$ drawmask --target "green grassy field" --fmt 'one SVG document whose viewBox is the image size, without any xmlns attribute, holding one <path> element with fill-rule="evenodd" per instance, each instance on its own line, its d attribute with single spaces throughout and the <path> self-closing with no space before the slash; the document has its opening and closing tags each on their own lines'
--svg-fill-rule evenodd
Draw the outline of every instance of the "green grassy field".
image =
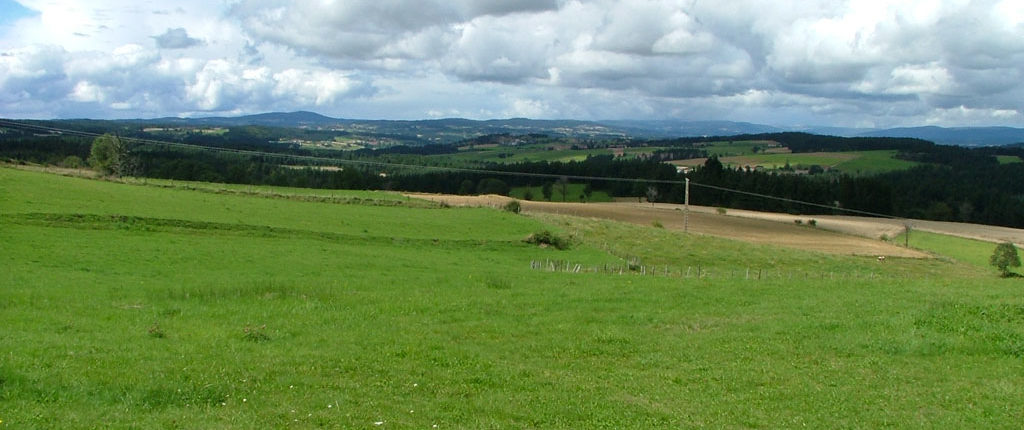
<svg viewBox="0 0 1024 430">
<path fill-rule="evenodd" d="M 426 207 L 436 207 L 437 205 L 409 198 L 400 193 L 393 192 L 320 189 L 286 187 L 262 185 L 258 186 L 238 184 L 228 184 L 146 178 L 127 178 L 123 182 L 138 185 L 145 185 L 176 189 L 191 190 L 220 194 L 229 194 L 282 199 L 290 199 L 304 201 L 320 201 L 344 203 L 353 203 L 370 205 L 393 206 L 400 205 Z"/>
<path fill-rule="evenodd" d="M 760 153 L 754 151 L 755 146 L 762 149 L 770 149 L 769 146 L 775 145 L 779 145 L 778 142 L 770 141 L 759 141 L 754 140 L 750 141 L 726 141 L 710 142 L 702 146 L 707 151 L 709 156 L 716 155 L 721 158 L 723 157 L 738 156 L 755 155 Z"/>
<path fill-rule="evenodd" d="M 552 186 L 552 192 L 551 201 L 558 202 L 566 201 L 569 202 L 578 202 L 582 201 L 591 202 L 609 202 L 613 201 L 612 197 L 605 191 L 592 191 L 589 197 L 585 196 L 584 192 L 586 184 L 567 184 L 564 199 L 561 188 L 557 185 Z M 518 199 L 525 200 L 544 201 L 543 186 L 535 186 L 533 187 L 515 187 L 510 191 L 509 196 Z M 526 199 L 527 190 L 532 197 L 531 199 Z"/>
<path fill-rule="evenodd" d="M 841 172 L 853 175 L 869 175 L 883 173 L 890 171 L 908 169 L 919 163 L 896 159 L 896 150 L 879 150 L 874 151 L 839 152 L 831 153 L 791 153 L 769 154 L 756 154 L 724 158 L 723 163 L 734 166 L 751 165 L 759 165 L 769 169 L 778 169 L 788 165 L 796 169 L 806 169 L 813 165 L 836 169 Z"/>
<path fill-rule="evenodd" d="M 800 168 L 805 169 L 812 165 L 817 165 L 827 167 L 837 165 L 845 160 L 843 153 L 781 153 L 777 154 L 760 154 L 737 157 L 729 157 L 722 160 L 727 164 L 753 164 L 760 165 L 768 169 L 777 169 L 789 165 L 794 168 Z"/>
<path fill-rule="evenodd" d="M 979 269 L 995 274 L 999 272 L 988 262 L 996 247 L 995 243 L 957 237 L 916 230 L 911 232 L 909 243 L 911 247 L 921 249 L 960 262 L 972 265 Z M 895 243 L 905 243 L 906 238 L 904 233 L 891 240 Z M 1012 272 L 1019 273 L 1022 271 L 1010 269 Z"/>
<path fill-rule="evenodd" d="M 551 145 L 524 145 L 515 147 L 505 146 L 476 148 L 455 154 L 436 155 L 431 157 L 450 159 L 465 162 L 484 162 L 507 163 L 548 161 L 549 162 L 557 162 L 584 161 L 588 156 L 607 155 L 612 155 L 617 151 L 609 148 L 583 149 L 548 149 Z M 650 154 L 662 148 L 656 147 L 621 148 L 624 157 L 635 157 L 641 154 Z"/>
<path fill-rule="evenodd" d="M 1024 299 L 1020 280 L 1000 279 L 966 264 L 939 259 L 878 261 L 780 249 L 591 219 L 519 216 L 496 210 L 365 204 L 353 199 L 303 200 L 266 193 L 240 194 L 104 182 L 0 168 L 0 428 L 541 428 L 836 427 L 1019 428 L 1024 414 Z M 571 273 L 533 269 L 533 262 L 557 260 L 596 269 L 638 261 L 662 274 Z M 564 252 L 523 243 L 524 236 L 545 228 L 576 239 L 574 248 Z M 686 275 L 699 266 L 703 276 Z"/>
<path fill-rule="evenodd" d="M 892 171 L 909 169 L 920 164 L 919 162 L 908 161 L 895 158 L 896 150 L 878 150 L 876 151 L 861 151 L 857 152 L 858 156 L 850 160 L 842 162 L 834 167 L 842 172 L 853 175 L 871 175 L 884 173 Z"/>
<path fill-rule="evenodd" d="M 1003 155 L 997 155 L 996 157 L 998 162 L 1001 164 L 1008 164 L 1019 163 L 1024 162 L 1019 156 Z"/>
</svg>

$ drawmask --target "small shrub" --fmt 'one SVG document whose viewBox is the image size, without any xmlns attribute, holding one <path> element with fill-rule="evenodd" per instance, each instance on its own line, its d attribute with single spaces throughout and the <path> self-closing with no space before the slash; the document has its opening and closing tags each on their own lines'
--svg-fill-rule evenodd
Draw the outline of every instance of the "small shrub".
<svg viewBox="0 0 1024 430">
<path fill-rule="evenodd" d="M 512 200 L 504 205 L 503 209 L 506 211 L 511 212 L 518 215 L 521 211 L 521 203 L 517 200 Z"/>
<path fill-rule="evenodd" d="M 660 220 L 655 220 L 651 223 L 653 227 L 658 228 L 664 228 L 664 226 Z"/>
<path fill-rule="evenodd" d="M 803 223 L 803 221 L 799 219 L 795 219 L 794 222 L 797 225 L 802 225 Z"/>
<path fill-rule="evenodd" d="M 880 237 L 880 240 L 887 242 L 890 240 L 890 237 L 886 234 L 883 233 Z"/>
<path fill-rule="evenodd" d="M 727 214 L 727 209 L 723 207 L 718 207 L 717 209 L 716 207 L 716 211 L 719 215 L 723 215 Z"/>
<path fill-rule="evenodd" d="M 817 223 L 816 219 L 809 219 L 807 222 L 809 226 L 814 227 L 816 227 Z"/>
<path fill-rule="evenodd" d="M 528 243 L 535 244 L 541 246 L 552 246 L 560 250 L 570 249 L 571 245 L 571 241 L 570 240 L 557 235 L 547 230 L 544 230 L 539 232 L 534 233 L 527 237 L 524 241 Z"/>
<path fill-rule="evenodd" d="M 59 164 L 60 166 L 66 168 L 72 168 L 76 169 L 84 167 L 85 163 L 81 158 L 75 155 L 71 155 L 62 160 Z"/>
<path fill-rule="evenodd" d="M 165 338 L 166 334 L 156 322 L 154 322 L 153 325 L 148 328 L 148 332 L 149 336 L 156 338 Z"/>
<path fill-rule="evenodd" d="M 248 341 L 255 342 L 262 342 L 270 340 L 270 336 L 265 333 L 266 326 L 265 324 L 258 327 L 252 327 L 247 324 L 243 330 L 243 338 Z"/>
</svg>

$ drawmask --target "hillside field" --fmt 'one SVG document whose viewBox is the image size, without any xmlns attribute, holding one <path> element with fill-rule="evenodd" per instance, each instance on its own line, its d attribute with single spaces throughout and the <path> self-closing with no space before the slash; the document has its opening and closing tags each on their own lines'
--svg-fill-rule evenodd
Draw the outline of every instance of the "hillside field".
<svg viewBox="0 0 1024 430">
<path fill-rule="evenodd" d="M 560 162 L 581 161 L 590 156 L 611 155 L 627 157 L 631 158 L 644 155 L 649 155 L 657 150 L 666 148 L 655 147 L 617 148 L 606 147 L 589 149 L 571 149 L 569 145 L 541 144 L 531 144 L 518 146 L 497 146 L 483 145 L 454 154 L 448 154 L 432 156 L 434 158 L 455 160 L 465 162 L 484 162 L 507 163 L 530 162 Z"/>
<path fill-rule="evenodd" d="M 746 167 L 773 170 L 781 169 L 788 165 L 793 169 L 806 170 L 815 165 L 827 169 L 831 169 L 851 175 L 871 175 L 912 168 L 920 163 L 895 158 L 897 150 L 876 150 L 870 151 L 793 153 L 765 153 L 725 156 L 719 159 L 724 165 L 734 168 L 742 168 Z M 691 167 L 703 165 L 707 158 L 685 160 L 675 160 L 672 164 Z"/>
<path fill-rule="evenodd" d="M 552 186 L 550 202 L 578 202 L 582 201 L 591 202 L 609 202 L 614 200 L 606 191 L 592 191 L 588 197 L 585 192 L 586 184 L 566 184 L 564 196 L 561 187 L 557 184 Z M 543 200 L 543 186 L 534 186 L 532 187 L 515 187 L 511 189 L 509 196 L 516 199 L 526 200 Z M 532 198 L 527 199 L 527 195 Z"/>
<path fill-rule="evenodd" d="M 1024 288 L 1020 279 L 1001 279 L 963 258 L 877 258 L 806 251 L 679 232 L 672 229 L 556 214 L 517 215 L 495 209 L 450 207 L 388 193 L 298 190 L 157 182 L 116 183 L 1 167 L 0 184 L 0 428 L 649 428 L 907 427 L 918 428 L 1019 428 L 1024 419 Z M 546 229 L 574 243 L 568 251 L 526 243 L 523 238 Z"/>
</svg>

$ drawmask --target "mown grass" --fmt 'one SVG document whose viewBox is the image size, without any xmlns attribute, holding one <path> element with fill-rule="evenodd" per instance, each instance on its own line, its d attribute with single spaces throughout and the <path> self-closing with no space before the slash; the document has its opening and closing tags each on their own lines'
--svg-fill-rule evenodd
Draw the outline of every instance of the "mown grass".
<svg viewBox="0 0 1024 430">
<path fill-rule="evenodd" d="M 503 163 L 536 162 L 542 161 L 557 162 L 584 161 L 588 156 L 611 155 L 621 152 L 623 156 L 632 158 L 644 154 L 650 154 L 657 150 L 665 148 L 655 147 L 642 147 L 615 149 L 609 148 L 579 149 L 560 149 L 563 145 L 525 145 L 521 146 L 505 146 L 476 148 L 457 153 L 434 156 L 436 158 L 443 158 L 466 162 L 488 162 Z"/>
<path fill-rule="evenodd" d="M 995 249 L 997 244 L 990 242 L 957 237 L 917 230 L 911 232 L 909 242 L 910 246 L 967 264 L 971 265 L 988 273 L 994 274 L 998 273 L 997 269 L 990 265 L 989 260 Z M 904 243 L 906 238 L 904 233 L 893 239 L 894 243 Z M 1011 269 L 1011 272 L 1019 273 L 1020 269 Z"/>
<path fill-rule="evenodd" d="M 842 162 L 833 167 L 844 173 L 855 175 L 872 175 L 884 173 L 892 171 L 905 170 L 912 168 L 920 164 L 918 162 L 903 160 L 895 158 L 897 151 L 893 150 L 878 150 L 874 151 L 861 151 L 857 152 L 858 156 L 854 159 Z"/>
<path fill-rule="evenodd" d="M 712 142 L 702 146 L 707 151 L 709 155 L 716 155 L 720 157 L 739 156 L 753 155 L 759 153 L 754 151 L 755 147 L 766 149 L 771 145 L 777 145 L 777 142 L 771 141 L 720 141 Z"/>
<path fill-rule="evenodd" d="M 841 172 L 853 175 L 870 175 L 911 168 L 920 163 L 896 159 L 896 150 L 878 150 L 876 151 L 861 151 L 847 152 L 756 154 L 746 155 L 740 157 L 722 159 L 725 163 L 730 165 L 751 164 L 762 166 L 768 169 L 780 169 L 787 165 L 796 169 L 807 169 L 812 166 L 816 165 L 826 168 L 834 168 Z"/>
<path fill-rule="evenodd" d="M 1007 155 L 997 155 L 996 158 L 999 164 L 1011 164 L 1024 162 L 1019 156 Z"/>
<path fill-rule="evenodd" d="M 111 183 L 0 169 L 0 398 L 0 425 L 12 428 L 484 428 L 891 427 L 1018 428 L 1024 417 L 1024 303 L 1019 282 L 979 273 L 972 266 L 941 260 L 866 259 L 789 251 L 645 227 L 578 218 L 515 216 L 498 210 L 368 206 L 224 194 Z M 700 264 L 710 273 L 704 277 L 594 273 L 562 273 L 531 269 L 530 261 L 556 258 L 597 267 L 637 257 L 647 264 L 677 267 Z M 528 245 L 520 239 L 543 228 L 575 238 L 568 252 Z M 771 271 L 759 281 L 744 277 L 747 266 Z"/>
<path fill-rule="evenodd" d="M 258 185 L 228 184 L 146 178 L 128 178 L 122 181 L 124 182 L 190 190 L 196 190 L 227 194 L 239 194 L 277 198 L 290 198 L 301 199 L 307 197 L 327 199 L 334 199 L 340 201 L 351 200 L 361 204 L 372 204 L 376 202 L 392 202 L 400 204 L 414 204 L 413 200 L 397 192 L 377 191 L 347 190 L 317 189 Z"/>
<path fill-rule="evenodd" d="M 813 165 L 818 165 L 823 167 L 827 167 L 838 164 L 844 160 L 842 153 L 781 153 L 777 154 L 759 154 L 743 156 L 735 160 L 730 158 L 723 160 L 728 163 L 735 163 L 739 162 L 750 163 L 755 163 L 769 169 L 777 169 L 782 168 L 788 165 L 794 168 L 801 168 L 805 169 Z"/>
<path fill-rule="evenodd" d="M 614 199 L 605 191 L 594 190 L 588 197 L 584 192 L 586 184 L 567 184 L 565 190 L 564 197 L 561 187 L 556 184 L 552 186 L 551 201 L 558 202 L 610 202 Z M 542 186 L 535 186 L 531 187 L 515 187 L 510 190 L 509 196 L 515 198 L 523 200 L 545 201 Z M 528 191 L 531 198 L 526 199 Z"/>
<path fill-rule="evenodd" d="M 48 175 L 11 169 L 0 169 L 0 181 L 7 184 L 8 199 L 0 208 L 0 214 L 26 212 L 119 215 L 303 229 L 312 231 L 376 236 L 451 239 L 489 239 L 516 240 L 533 230 L 536 223 L 526 218 L 503 214 L 504 221 L 494 222 L 494 214 L 485 208 L 453 211 L 445 216 L 437 216 L 442 209 L 415 210 L 403 206 L 386 207 L 358 204 L 345 204 L 284 198 L 256 198 L 243 194 L 217 194 L 177 188 L 159 190 L 143 185 L 129 185 Z M 460 225 L 460 229 L 451 229 L 451 225 Z"/>
</svg>

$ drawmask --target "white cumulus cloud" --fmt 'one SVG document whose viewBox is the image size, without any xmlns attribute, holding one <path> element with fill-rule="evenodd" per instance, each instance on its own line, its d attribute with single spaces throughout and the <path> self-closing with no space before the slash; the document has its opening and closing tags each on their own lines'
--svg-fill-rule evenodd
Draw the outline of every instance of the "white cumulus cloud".
<svg viewBox="0 0 1024 430">
<path fill-rule="evenodd" d="M 553 118 L 646 118 L 727 119 L 760 122 L 840 125 L 995 124 L 1024 126 L 1019 104 L 1024 94 L 1024 3 L 1012 0 L 810 0 L 800 1 L 732 0 L 720 3 L 695 0 L 445 0 L 234 0 L 223 3 L 187 0 L 172 4 L 118 0 L 51 1 L 23 0 L 22 5 L 36 12 L 11 22 L 0 38 L 0 116 L 68 116 L 111 117 L 244 113 L 310 108 L 334 116 L 404 118 L 446 115 L 480 118 L 507 115 Z"/>
</svg>

